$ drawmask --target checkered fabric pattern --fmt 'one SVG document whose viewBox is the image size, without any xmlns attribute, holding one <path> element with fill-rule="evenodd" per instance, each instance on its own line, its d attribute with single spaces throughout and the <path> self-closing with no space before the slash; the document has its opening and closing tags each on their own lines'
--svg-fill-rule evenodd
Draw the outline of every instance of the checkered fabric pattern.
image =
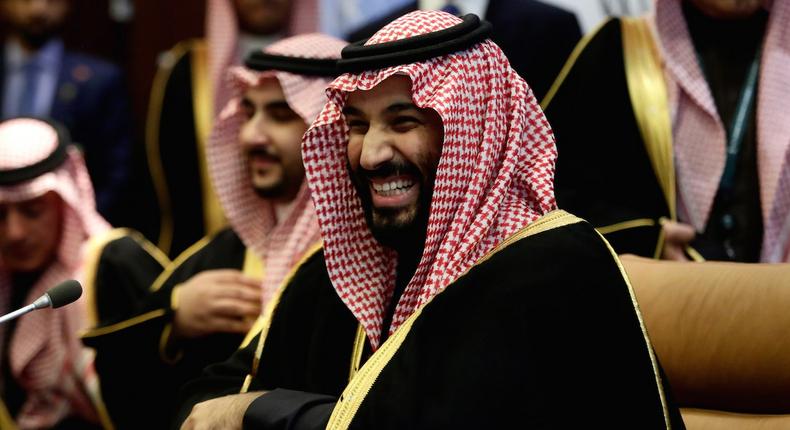
<svg viewBox="0 0 790 430">
<path fill-rule="evenodd" d="M 329 276 L 339 296 L 363 326 L 374 350 L 379 345 L 384 311 L 393 292 L 396 273 L 396 255 L 376 242 L 367 226 L 360 201 L 347 171 L 348 130 L 341 112 L 348 93 L 359 90 L 368 90 L 394 74 L 407 75 L 412 83 L 412 98 L 417 107 L 434 109 L 442 119 L 445 137 L 435 181 L 424 253 L 414 276 L 400 297 L 389 332 L 393 332 L 418 308 L 459 277 L 479 259 L 505 239 L 555 207 L 553 178 L 556 150 L 552 131 L 527 84 L 512 68 L 500 48 L 489 39 L 466 50 L 420 62 L 341 76 L 328 89 L 329 101 L 303 140 L 303 155 L 308 179 L 321 228 Z M 399 18 L 378 31 L 366 44 L 377 44 L 441 30 L 462 22 L 458 17 L 439 11 L 416 11 Z"/>
<path fill-rule="evenodd" d="M 726 156 L 726 132 L 717 112 L 711 92 L 698 63 L 692 42 L 683 16 L 680 0 L 656 0 L 655 25 L 663 53 L 673 118 L 673 132 L 678 191 L 679 218 L 694 226 L 697 231 L 704 231 L 724 168 Z M 790 78 L 790 32 L 787 24 L 790 20 L 790 1 L 773 1 L 770 7 L 770 16 L 763 46 L 757 100 L 757 151 L 762 210 L 765 230 L 762 260 L 769 261 L 768 256 L 776 246 L 787 248 L 789 240 L 783 239 L 778 246 L 775 238 L 789 214 L 785 211 L 784 216 L 778 215 L 782 207 L 790 207 L 790 192 L 778 186 L 779 177 L 788 169 L 787 154 L 790 143 L 790 123 L 787 119 L 787 113 L 790 108 L 790 86 L 786 84 Z"/>
<path fill-rule="evenodd" d="M 220 112 L 232 96 L 226 77 L 227 69 L 240 62 L 238 47 L 239 28 L 235 10 L 232 0 L 208 0 L 206 12 L 206 35 L 209 52 L 208 67 L 214 95 L 214 112 Z M 318 14 L 317 0 L 291 0 L 291 16 L 286 34 L 292 35 L 316 31 L 318 26 L 317 18 Z"/>
<path fill-rule="evenodd" d="M 90 353 L 82 347 L 77 334 L 86 321 L 83 299 L 76 303 L 55 311 L 34 312 L 19 318 L 10 346 L 9 360 L 12 374 L 27 393 L 27 399 L 16 419 L 20 429 L 49 428 L 70 414 L 78 414 L 90 420 L 96 420 L 95 413 L 87 392 L 96 382 Z M 46 270 L 28 294 L 25 303 L 30 303 L 50 288 L 67 279 L 79 277 L 83 247 L 91 236 L 109 230 L 109 226 L 96 211 L 92 186 L 81 154 L 72 147 L 64 164 L 56 169 L 31 180 L 12 186 L 0 186 L 0 202 L 16 202 L 32 199 L 54 190 L 64 201 L 64 222 L 57 258 Z M 52 153 L 57 144 L 57 135 L 47 123 L 33 119 L 13 119 L 0 123 L 0 169 L 20 168 L 42 160 Z M 8 312 L 12 283 L 0 260 L 0 312 Z M 0 325 L 0 343 L 5 334 Z"/>
<path fill-rule="evenodd" d="M 309 124 L 314 120 L 326 102 L 325 89 L 331 80 L 323 77 L 311 77 L 279 71 L 260 72 L 237 66 L 230 71 L 231 100 L 221 114 L 213 131 L 207 150 L 209 168 L 215 189 L 231 226 L 246 245 L 264 260 L 263 298 L 265 302 L 274 293 L 290 270 L 302 257 L 309 247 L 320 240 L 320 234 L 314 209 L 306 183 L 302 185 L 287 219 L 276 222 L 272 203 L 259 197 L 252 188 L 247 162 L 239 144 L 239 131 L 245 118 L 240 108 L 241 97 L 246 89 L 260 85 L 263 80 L 275 78 L 280 83 L 289 106 Z M 338 58 L 345 42 L 329 36 L 314 33 L 284 39 L 267 47 L 264 52 L 271 54 L 315 58 Z"/>
</svg>

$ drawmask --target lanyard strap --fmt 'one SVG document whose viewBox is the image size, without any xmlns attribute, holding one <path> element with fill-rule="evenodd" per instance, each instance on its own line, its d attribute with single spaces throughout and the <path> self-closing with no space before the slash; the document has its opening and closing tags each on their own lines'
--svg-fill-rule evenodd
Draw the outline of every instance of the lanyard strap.
<svg viewBox="0 0 790 430">
<path fill-rule="evenodd" d="M 725 167 L 719 186 L 721 192 L 729 194 L 732 190 L 734 186 L 735 174 L 738 158 L 746 131 L 749 118 L 753 110 L 758 76 L 760 57 L 760 51 L 758 50 L 750 66 L 736 106 L 735 114 L 728 131 L 727 151 Z"/>
</svg>

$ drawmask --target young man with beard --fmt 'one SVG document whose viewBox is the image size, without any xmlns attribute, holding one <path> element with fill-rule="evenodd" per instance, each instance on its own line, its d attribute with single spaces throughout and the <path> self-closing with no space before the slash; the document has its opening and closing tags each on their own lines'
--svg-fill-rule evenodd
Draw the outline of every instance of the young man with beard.
<svg viewBox="0 0 790 430">
<path fill-rule="evenodd" d="M 83 337 L 85 342 L 98 349 L 97 366 L 110 413 L 118 428 L 167 427 L 177 391 L 183 382 L 198 375 L 204 366 L 225 359 L 234 352 L 295 264 L 321 243 L 316 216 L 305 181 L 300 146 L 302 136 L 325 102 L 324 88 L 337 73 L 336 62 L 344 42 L 322 34 L 308 34 L 284 39 L 248 57 L 245 67 L 231 68 L 232 97 L 218 118 L 208 148 L 207 161 L 215 188 L 231 227 L 200 241 L 184 252 L 154 281 L 150 291 L 130 318 L 97 327 Z M 138 413 L 144 404 L 147 414 Z"/>
<path fill-rule="evenodd" d="M 224 363 L 207 368 L 202 377 L 186 386 L 181 407 L 182 429 L 229 428 L 430 428 L 581 427 L 593 423 L 608 427 L 682 428 L 635 304 L 634 296 L 613 252 L 590 224 L 556 208 L 552 189 L 555 148 L 552 132 L 526 83 L 510 66 L 500 48 L 486 37 L 491 27 L 470 14 L 460 19 L 444 12 L 412 12 L 384 27 L 365 43 L 345 47 L 340 67 L 348 72 L 329 85 L 329 102 L 305 135 L 301 148 L 325 246 L 304 262 L 283 289 L 258 337 Z"/>
<path fill-rule="evenodd" d="M 206 0 L 206 15 L 205 38 L 182 41 L 162 56 L 152 88 L 148 118 L 146 142 L 148 162 L 151 171 L 160 213 L 158 247 L 170 256 L 176 256 L 203 236 L 214 234 L 227 225 L 218 197 L 214 191 L 207 166 L 204 162 L 213 121 L 231 98 L 231 89 L 226 78 L 228 69 L 241 64 L 248 54 L 261 49 L 287 36 L 315 31 L 314 10 L 304 10 L 312 0 Z"/>
<path fill-rule="evenodd" d="M 5 314 L 31 303 L 50 289 L 64 281 L 81 276 L 82 251 L 90 238 L 109 230 L 109 226 L 96 211 L 92 187 L 81 154 L 70 142 L 68 134 L 62 126 L 38 119 L 23 117 L 0 122 L 0 314 Z M 0 325 L 0 429 L 85 429 L 100 428 L 91 353 L 79 343 L 78 331 L 85 325 L 84 299 L 60 309 L 36 311 Z"/>
<path fill-rule="evenodd" d="M 0 49 L 0 119 L 22 116 L 49 117 L 61 123 L 69 130 L 72 139 L 82 146 L 86 162 L 96 193 L 96 204 L 100 213 L 113 222 L 129 178 L 131 159 L 131 113 L 121 71 L 118 67 L 94 57 L 65 49 L 60 33 L 71 9 L 71 0 L 0 0 L 0 20 L 8 31 Z"/>
</svg>

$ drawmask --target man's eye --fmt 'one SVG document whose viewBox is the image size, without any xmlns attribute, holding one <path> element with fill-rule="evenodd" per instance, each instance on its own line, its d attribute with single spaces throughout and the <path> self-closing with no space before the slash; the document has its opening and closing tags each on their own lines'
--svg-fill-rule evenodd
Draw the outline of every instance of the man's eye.
<svg viewBox="0 0 790 430">
<path fill-rule="evenodd" d="M 36 218 L 40 216 L 44 211 L 44 204 L 29 204 L 20 206 L 20 213 L 24 216 L 28 218 Z"/>
<path fill-rule="evenodd" d="M 272 109 L 269 112 L 270 117 L 274 120 L 278 122 L 289 122 L 296 119 L 300 118 L 297 113 L 290 109 L 286 108 L 278 108 Z"/>
<path fill-rule="evenodd" d="M 368 124 L 364 121 L 356 120 L 352 120 L 347 122 L 350 132 L 355 133 L 364 133 L 366 132 L 368 128 Z"/>
<path fill-rule="evenodd" d="M 244 103 L 241 104 L 241 109 L 240 109 L 242 113 L 246 119 L 249 119 L 253 117 L 255 113 L 255 109 L 252 105 Z"/>
<path fill-rule="evenodd" d="M 393 128 L 397 131 L 405 131 L 409 130 L 422 123 L 417 118 L 408 116 L 400 116 L 393 119 L 392 124 Z"/>
</svg>

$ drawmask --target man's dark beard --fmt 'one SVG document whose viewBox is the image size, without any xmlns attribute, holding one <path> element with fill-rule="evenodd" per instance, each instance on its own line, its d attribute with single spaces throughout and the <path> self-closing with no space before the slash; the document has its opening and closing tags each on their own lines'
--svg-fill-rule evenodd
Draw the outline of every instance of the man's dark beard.
<svg viewBox="0 0 790 430">
<path fill-rule="evenodd" d="M 266 187 L 257 187 L 253 182 L 253 189 L 258 196 L 265 199 L 271 199 L 279 196 L 285 191 L 285 185 L 282 180 L 280 182 L 272 186 Z M 268 158 L 275 162 L 279 161 L 276 157 L 270 154 L 262 147 L 254 147 L 246 151 L 248 166 L 250 157 L 256 156 Z M 254 173 L 251 168 L 250 175 L 253 177 Z"/>
<path fill-rule="evenodd" d="M 430 206 L 432 197 L 434 177 L 426 178 L 414 164 L 405 162 L 390 162 L 383 165 L 374 170 L 368 170 L 361 168 L 355 172 L 348 166 L 350 176 L 360 198 L 367 224 L 376 240 L 383 245 L 394 249 L 400 252 L 421 252 L 424 245 L 427 230 Z M 412 219 L 405 223 L 396 222 L 394 218 L 404 209 L 386 208 L 374 208 L 369 183 L 371 178 L 380 178 L 398 175 L 409 175 L 415 179 L 415 185 L 420 187 L 418 200 L 416 204 L 416 212 Z"/>
</svg>

